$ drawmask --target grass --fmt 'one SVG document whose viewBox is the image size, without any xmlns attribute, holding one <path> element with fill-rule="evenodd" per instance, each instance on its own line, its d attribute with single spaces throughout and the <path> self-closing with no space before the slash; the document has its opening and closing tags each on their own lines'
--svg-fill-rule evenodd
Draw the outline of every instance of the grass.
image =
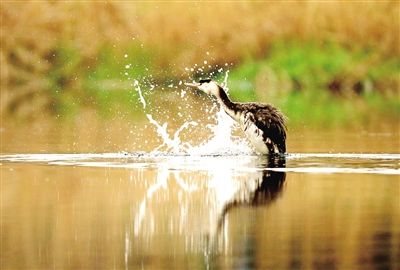
<svg viewBox="0 0 400 270">
<path fill-rule="evenodd" d="M 375 55 L 373 51 L 353 50 L 333 44 L 278 42 L 269 48 L 269 53 L 261 59 L 247 58 L 244 62 L 229 68 L 228 82 L 232 99 L 239 101 L 253 101 L 270 102 L 281 108 L 287 115 L 292 125 L 310 124 L 329 126 L 364 121 L 372 115 L 382 115 L 400 119 L 400 103 L 397 97 L 398 91 L 390 88 L 399 83 L 396 79 L 400 73 L 400 60 L 395 58 L 381 61 L 380 65 L 364 65 L 365 62 L 373 61 Z M 135 43 L 125 48 L 103 47 L 95 59 L 87 62 L 78 49 L 71 46 L 60 46 L 53 58 L 54 68 L 46 77 L 50 85 L 49 89 L 52 100 L 51 109 L 57 116 L 74 116 L 83 108 L 94 108 L 105 118 L 118 114 L 135 114 L 141 111 L 138 94 L 133 87 L 133 81 L 138 80 L 142 85 L 144 91 L 149 91 L 151 85 L 155 85 L 158 92 L 167 89 L 168 84 L 187 78 L 177 77 L 171 78 L 171 70 L 162 70 L 154 64 L 154 54 L 151 50 L 142 48 L 139 44 Z M 227 68 L 216 71 L 213 67 L 201 73 L 193 73 L 194 77 L 207 77 L 213 69 L 217 80 L 222 81 Z M 361 71 L 354 71 L 360 66 L 364 66 Z M 387 89 L 377 91 L 377 87 Z"/>
<path fill-rule="evenodd" d="M 332 117 L 336 119 L 348 119 L 340 115 L 345 103 L 356 103 L 360 111 L 369 112 L 363 107 L 372 106 L 385 113 L 396 111 L 400 85 L 399 72 L 400 61 L 398 1 L 341 2 L 332 1 L 328 3 L 303 1 L 252 3 L 138 3 L 116 2 L 99 3 L 91 2 L 23 2 L 3 1 L 0 8 L 2 38 L 0 56 L 1 72 L 1 113 L 13 117 L 33 117 L 37 114 L 72 115 L 87 107 L 97 109 L 105 118 L 114 113 L 134 113 L 141 107 L 137 105 L 137 94 L 132 87 L 132 82 L 135 78 L 147 85 L 158 85 L 160 90 L 182 79 L 206 76 L 226 63 L 231 63 L 229 80 L 232 96 L 240 100 L 256 100 L 273 102 L 295 113 L 289 113 L 294 122 L 299 112 L 306 110 L 311 106 L 321 106 L 321 112 L 306 117 L 316 117 L 320 122 Z M 202 71 L 185 71 L 185 67 L 201 66 L 205 59 L 208 63 Z M 314 115 L 327 115 L 320 118 Z"/>
<path fill-rule="evenodd" d="M 106 117 L 118 111 L 134 112 L 137 108 L 136 103 L 138 97 L 136 92 L 133 88 L 133 78 L 140 80 L 146 78 L 148 73 L 153 72 L 147 67 L 151 61 L 151 54 L 137 53 L 137 46 L 132 46 L 124 50 L 119 50 L 109 47 L 104 47 L 99 51 L 99 55 L 91 61 L 87 61 L 83 56 L 78 49 L 71 46 L 60 46 L 54 56 L 54 67 L 46 77 L 50 85 L 49 90 L 53 101 L 50 105 L 51 110 L 57 114 L 63 116 L 77 114 L 82 107 L 91 107 L 99 111 L 100 114 Z M 137 54 L 142 57 L 133 59 Z"/>
<path fill-rule="evenodd" d="M 384 115 L 400 119 L 400 102 L 398 98 L 398 89 L 400 69 L 400 59 L 387 59 L 376 65 L 364 65 L 364 63 L 373 61 L 375 56 L 374 51 L 352 50 L 332 44 L 319 45 L 315 43 L 300 44 L 290 43 L 277 43 L 264 59 L 249 59 L 230 72 L 229 80 L 231 96 L 236 100 L 245 101 L 252 101 L 256 100 L 273 103 L 282 108 L 294 124 L 300 124 L 306 121 L 321 125 L 332 125 L 342 123 L 350 123 L 356 121 L 362 121 L 372 115 Z M 358 70 L 360 66 L 364 67 Z"/>
</svg>

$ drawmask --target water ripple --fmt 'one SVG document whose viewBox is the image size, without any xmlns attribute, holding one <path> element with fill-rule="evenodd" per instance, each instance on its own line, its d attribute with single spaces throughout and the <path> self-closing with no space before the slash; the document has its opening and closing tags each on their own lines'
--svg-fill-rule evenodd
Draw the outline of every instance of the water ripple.
<svg viewBox="0 0 400 270">
<path fill-rule="evenodd" d="M 143 169 L 159 168 L 161 166 L 170 170 L 201 171 L 208 171 L 222 166 L 237 172 L 244 172 L 265 170 L 266 169 L 276 171 L 300 173 L 350 173 L 373 174 L 385 174 L 400 175 L 400 154 L 391 154 L 387 153 L 383 154 L 341 153 L 293 153 L 286 155 L 286 167 L 270 168 L 266 167 L 266 162 L 267 158 L 263 156 L 239 155 L 173 155 L 166 153 L 159 152 L 155 153 L 135 152 L 136 153 L 91 153 L 69 154 L 18 154 L 0 155 L 0 163 L 34 163 L 57 166 L 72 166 L 95 167 Z"/>
</svg>

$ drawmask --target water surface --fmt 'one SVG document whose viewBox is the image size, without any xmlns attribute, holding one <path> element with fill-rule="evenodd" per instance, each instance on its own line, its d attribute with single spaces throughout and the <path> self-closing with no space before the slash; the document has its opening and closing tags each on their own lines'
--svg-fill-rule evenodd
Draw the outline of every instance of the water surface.
<svg viewBox="0 0 400 270">
<path fill-rule="evenodd" d="M 254 155 L 196 156 L 136 152 L 131 153 L 79 154 L 9 154 L 1 156 L 2 202 L 2 269 L 34 268 L 41 269 L 283 269 L 398 269 L 400 254 L 400 154 L 290 154 L 283 158 L 270 159 Z"/>
<path fill-rule="evenodd" d="M 9 122 L 1 122 L 0 187 L 1 269 L 400 269 L 400 137 L 397 123 L 378 123 L 356 127 L 313 130 L 306 126 L 289 129 L 287 147 L 290 153 L 282 157 L 269 158 L 255 155 L 235 129 L 234 124 L 223 114 L 216 112 L 214 118 L 208 119 L 194 114 L 191 121 L 167 118 L 174 113 L 165 110 L 162 114 L 150 113 L 128 121 L 124 119 L 97 120 L 91 116 L 81 116 L 69 122 L 47 120 L 16 124 Z"/>
</svg>

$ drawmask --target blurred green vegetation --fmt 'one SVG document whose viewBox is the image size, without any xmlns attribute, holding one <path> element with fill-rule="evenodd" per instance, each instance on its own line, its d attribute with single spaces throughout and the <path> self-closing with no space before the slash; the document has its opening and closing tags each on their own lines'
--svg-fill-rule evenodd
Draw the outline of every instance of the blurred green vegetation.
<svg viewBox="0 0 400 270">
<path fill-rule="evenodd" d="M 269 53 L 261 58 L 248 58 L 242 62 L 222 68 L 217 65 L 203 68 L 201 73 L 196 68 L 192 75 L 192 80 L 210 76 L 221 82 L 228 70 L 228 84 L 231 97 L 236 101 L 251 101 L 270 102 L 281 108 L 293 125 L 307 123 L 329 126 L 339 124 L 366 121 L 370 118 L 385 116 L 400 119 L 400 100 L 395 87 L 400 73 L 400 58 L 380 59 L 380 63 L 376 65 L 369 63 L 374 56 L 374 51 L 361 49 L 353 51 L 333 43 L 319 44 L 315 42 L 303 43 L 282 41 L 275 44 L 269 49 Z M 136 42 L 129 46 L 117 49 L 109 46 L 102 47 L 94 61 L 87 62 L 77 49 L 70 46 L 60 46 L 54 55 L 54 68 L 46 75 L 52 100 L 51 109 L 57 116 L 70 117 L 76 115 L 81 109 L 89 107 L 96 109 L 103 117 L 109 117 L 119 113 L 135 114 L 141 111 L 138 94 L 133 85 L 134 79 L 142 83 L 144 92 L 148 91 L 151 85 L 156 86 L 159 91 L 164 91 L 170 83 L 190 78 L 186 76 L 171 78 L 171 70 L 163 70 L 153 65 L 155 54 L 148 48 L 144 49 Z M 172 91 L 185 88 L 176 84 Z"/>
<path fill-rule="evenodd" d="M 384 117 L 400 119 L 400 90 L 399 1 L 361 3 L 333 1 L 328 3 L 295 1 L 288 3 L 211 3 L 195 5 L 188 3 L 128 3 L 60 2 L 43 1 L 30 3 L 2 2 L 0 12 L 2 20 L 1 29 L 1 116 L 30 119 L 42 114 L 71 117 L 86 109 L 96 110 L 103 118 L 118 114 L 136 115 L 142 110 L 133 84 L 134 80 L 139 81 L 144 92 L 159 92 L 151 97 L 162 100 L 164 93 L 184 89 L 178 82 L 211 76 L 221 81 L 229 70 L 228 84 L 232 98 L 239 101 L 253 101 L 270 102 L 280 107 L 290 118 L 292 124 L 311 123 L 328 125 Z"/>
<path fill-rule="evenodd" d="M 400 58 L 394 58 L 386 59 L 375 65 L 370 63 L 374 57 L 375 51 L 361 49 L 353 51 L 333 43 L 321 44 L 313 43 L 301 44 L 294 42 L 278 43 L 272 47 L 269 54 L 263 59 L 249 59 L 230 72 L 229 83 L 232 97 L 237 100 L 246 101 L 252 101 L 257 100 L 274 103 L 282 109 L 294 123 L 313 123 L 329 125 L 337 123 L 350 123 L 354 121 L 366 121 L 370 118 L 383 116 L 396 118 L 400 118 L 400 101 L 396 84 L 400 74 Z"/>
</svg>

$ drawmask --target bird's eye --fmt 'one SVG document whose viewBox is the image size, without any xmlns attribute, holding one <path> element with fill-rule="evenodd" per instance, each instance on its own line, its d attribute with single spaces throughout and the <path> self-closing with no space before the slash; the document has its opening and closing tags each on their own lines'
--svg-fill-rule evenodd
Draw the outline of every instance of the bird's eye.
<svg viewBox="0 0 400 270">
<path fill-rule="evenodd" d="M 207 83 L 211 82 L 211 79 L 207 78 L 208 79 L 202 79 L 198 82 L 201 83 Z"/>
</svg>

